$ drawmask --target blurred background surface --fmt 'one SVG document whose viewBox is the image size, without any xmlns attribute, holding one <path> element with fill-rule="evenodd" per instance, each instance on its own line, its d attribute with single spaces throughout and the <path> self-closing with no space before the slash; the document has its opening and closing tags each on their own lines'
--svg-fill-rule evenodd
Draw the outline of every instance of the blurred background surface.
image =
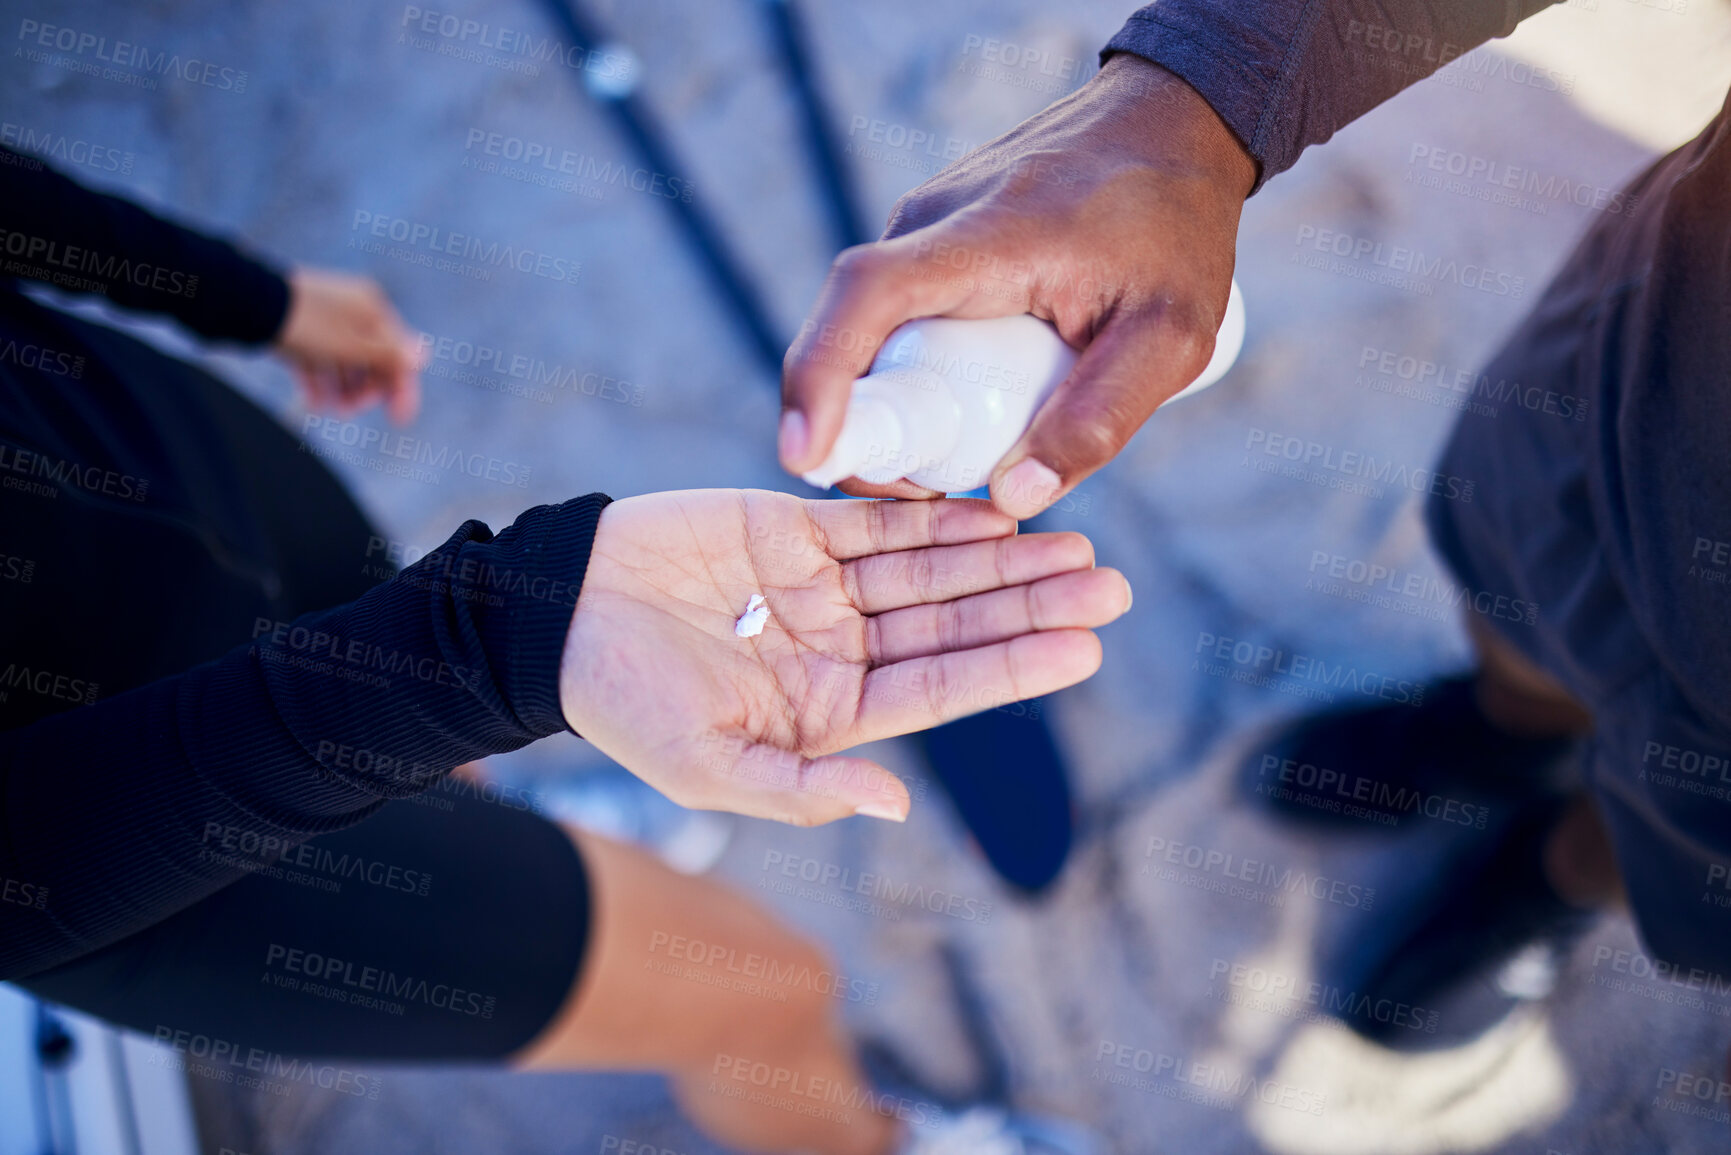
<svg viewBox="0 0 1731 1155">
<path fill-rule="evenodd" d="M 1426 828 L 1321 839 L 1276 828 L 1234 795 L 1232 769 L 1261 730 L 1317 703 L 1289 678 L 1256 685 L 1212 674 L 1197 661 L 1204 637 L 1227 638 L 1425 682 L 1464 664 L 1460 624 L 1423 602 L 1376 605 L 1329 594 L 1312 579 L 1336 556 L 1440 577 L 1410 492 L 1341 493 L 1249 467 L 1257 430 L 1429 465 L 1457 417 L 1444 394 L 1403 378 L 1402 357 L 1471 371 L 1492 352 L 1614 191 L 1646 162 L 1699 132 L 1731 84 L 1731 6 L 1720 0 L 1570 0 L 1413 88 L 1312 153 L 1248 204 L 1236 271 L 1250 310 L 1245 353 L 1223 384 L 1159 413 L 1124 454 L 1046 519 L 1088 534 L 1137 589 L 1135 612 L 1105 633 L 1106 666 L 1093 681 L 1042 704 L 1072 768 L 1079 842 L 1064 878 L 1039 901 L 1022 901 L 998 884 L 910 744 L 873 752 L 913 785 L 915 812 L 905 828 L 858 820 L 810 831 L 734 819 L 714 869 L 824 940 L 847 975 L 877 985 L 878 998 L 844 1007 L 855 1030 L 892 1051 L 936 1095 L 1001 1086 L 1021 1105 L 1094 1122 L 1120 1151 L 1330 1153 L 1723 1151 L 1731 1125 L 1678 1111 L 1662 1072 L 1724 1076 L 1731 1004 L 1643 977 L 1629 923 L 1606 917 L 1579 946 L 1555 991 L 1478 1040 L 1415 1054 L 1380 1051 L 1294 1007 L 1248 1000 L 1255 973 L 1302 985 L 1325 945 L 1391 909 L 1424 875 Z M 411 559 L 471 516 L 499 527 L 528 505 L 578 494 L 742 485 L 811 493 L 775 465 L 776 388 L 681 237 L 662 187 L 631 188 L 639 160 L 571 63 L 504 56 L 422 28 L 425 12 L 560 39 L 546 9 L 528 0 L 468 0 L 450 6 L 334 3 L 227 5 L 5 2 L 14 47 L 0 81 L 5 141 L 60 139 L 123 154 L 124 165 L 59 164 L 82 180 L 237 236 L 279 261 L 338 266 L 376 276 L 430 346 L 426 406 L 409 435 L 526 467 L 524 487 L 444 473 L 435 483 L 387 474 L 365 455 L 332 464 Z M 990 139 L 1086 79 L 1128 0 L 801 0 L 833 131 L 870 223 L 959 151 Z M 609 0 L 588 10 L 642 61 L 641 90 L 688 164 L 692 198 L 724 225 L 784 337 L 792 337 L 835 248 L 763 7 L 757 0 Z M 691 1155 L 713 1149 L 677 1118 L 658 1079 L 388 1068 L 376 1102 L 305 1088 L 255 1099 L 194 1080 L 211 1153 L 605 1151 L 628 1139 Z M 71 56 L 28 59 L 21 28 L 33 20 L 213 63 L 243 82 L 214 87 L 142 72 L 90 76 Z M 576 739 L 546 741 L 490 768 L 593 816 L 631 788 Z M 1439 277 L 1378 284 L 1372 260 L 1302 263 L 1323 230 L 1490 269 L 1515 298 Z M 429 268 L 428 246 L 376 240 L 376 220 L 471 236 L 576 270 L 565 282 L 496 265 Z M 266 358 L 200 353 L 166 327 L 114 321 L 205 363 L 299 430 L 289 376 Z M 839 886 L 779 894 L 780 865 L 796 858 L 879 875 L 946 899 L 864 907 Z M 1124 1048 L 1293 1091 L 1220 1097 L 1161 1079 L 1127 1087 L 1106 1081 Z M 1220 891 L 1227 855 L 1375 894 L 1354 904 L 1272 886 Z M 532 144 L 580 158 L 567 179 L 507 159 Z M 1532 171 L 1524 193 L 1501 196 L 1493 182 L 1511 166 Z M 1167 864 L 1169 847 L 1198 848 L 1196 868 Z"/>
</svg>

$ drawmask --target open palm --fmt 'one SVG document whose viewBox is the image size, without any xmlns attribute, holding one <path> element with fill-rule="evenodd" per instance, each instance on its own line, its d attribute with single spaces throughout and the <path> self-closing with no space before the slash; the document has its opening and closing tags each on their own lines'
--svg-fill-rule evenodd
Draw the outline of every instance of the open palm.
<svg viewBox="0 0 1731 1155">
<path fill-rule="evenodd" d="M 1091 629 L 1115 619 L 1130 606 L 1129 586 L 1117 571 L 1095 568 L 1088 539 L 1073 533 L 1016 535 L 1016 523 L 983 501 L 884 502 L 808 501 L 770 491 L 711 490 L 654 494 L 615 502 L 603 513 L 567 640 L 561 671 L 561 700 L 569 724 L 597 747 L 679 803 L 811 825 L 858 813 L 899 820 L 907 815 L 909 796 L 898 779 L 874 763 L 834 752 L 1075 684 L 1098 669 L 1101 648 Z M 760 635 L 737 638 L 734 626 L 754 593 L 765 596 L 770 615 Z"/>
</svg>

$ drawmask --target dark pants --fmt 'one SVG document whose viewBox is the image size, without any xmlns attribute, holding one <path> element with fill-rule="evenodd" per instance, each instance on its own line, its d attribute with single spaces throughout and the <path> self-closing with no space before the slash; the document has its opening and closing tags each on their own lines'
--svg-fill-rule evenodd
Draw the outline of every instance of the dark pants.
<svg viewBox="0 0 1731 1155">
<path fill-rule="evenodd" d="M 246 1059 L 251 1049 L 283 1055 L 429 1060 L 500 1058 L 528 1043 L 556 1015 L 576 981 L 589 925 L 589 895 L 582 863 L 565 832 L 533 811 L 525 795 L 484 792 L 453 779 L 418 799 L 393 802 L 358 826 L 298 847 L 284 860 L 225 831 L 207 832 L 207 850 L 252 871 L 246 878 L 146 931 L 18 984 L 35 993 L 188 1048 Z M 37 444 L 98 444 L 130 473 L 152 479 L 151 505 L 161 516 L 125 523 L 126 541 L 54 540 L 55 571 L 86 619 L 20 631 L 19 645 L 54 652 L 88 646 L 69 667 L 89 671 L 109 695 L 188 668 L 250 641 L 257 619 L 284 620 L 352 600 L 378 581 L 387 555 L 382 541 L 339 482 L 270 417 L 209 375 L 112 331 L 0 293 L 0 330 L 84 355 L 85 377 L 14 406 Z"/>
<path fill-rule="evenodd" d="M 1652 954 L 1680 966 L 1731 974 L 1731 565 L 1731 104 L 1695 141 L 1655 163 L 1625 190 L 1625 211 L 1600 215 L 1524 323 L 1483 373 L 1484 394 L 1501 399 L 1495 416 L 1464 414 L 1438 470 L 1475 481 L 1471 503 L 1433 498 L 1427 513 L 1433 539 L 1460 580 L 1473 590 L 1538 604 L 1535 626 L 1487 615 L 1485 623 L 1568 689 L 1594 716 L 1586 779 L 1607 820 L 1639 932 Z"/>
</svg>

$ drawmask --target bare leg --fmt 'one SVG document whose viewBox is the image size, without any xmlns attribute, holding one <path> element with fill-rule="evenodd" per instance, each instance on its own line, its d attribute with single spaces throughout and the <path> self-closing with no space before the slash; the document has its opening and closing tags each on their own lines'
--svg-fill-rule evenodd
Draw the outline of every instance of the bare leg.
<svg viewBox="0 0 1731 1155">
<path fill-rule="evenodd" d="M 1592 728 L 1592 714 L 1551 677 L 1528 660 L 1476 618 L 1468 614 L 1467 627 L 1480 657 L 1480 669 L 1476 692 L 1480 708 L 1502 730 L 1528 737 L 1559 737 L 1585 734 Z M 1551 885 L 1564 900 L 1581 907 L 1621 904 L 1623 889 L 1610 837 L 1591 799 L 1583 794 L 1574 800 L 1545 847 L 1545 869 Z"/>
<path fill-rule="evenodd" d="M 833 1155 L 882 1155 L 892 1148 L 897 1124 L 859 1103 L 870 1086 L 853 1057 L 833 1004 L 834 968 L 812 944 L 791 932 L 751 900 L 712 880 L 680 875 L 637 848 L 572 830 L 589 872 L 592 907 L 590 940 L 582 977 L 558 1015 L 516 1059 L 524 1069 L 650 1070 L 665 1073 L 686 1116 L 717 1141 L 751 1152 L 813 1151 Z"/>
</svg>

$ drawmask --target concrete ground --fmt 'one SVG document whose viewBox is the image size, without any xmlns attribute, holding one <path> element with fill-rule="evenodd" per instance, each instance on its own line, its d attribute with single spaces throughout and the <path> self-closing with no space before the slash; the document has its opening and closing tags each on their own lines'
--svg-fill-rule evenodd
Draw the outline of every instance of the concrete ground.
<svg viewBox="0 0 1731 1155">
<path fill-rule="evenodd" d="M 1066 875 L 1045 900 L 1025 904 L 998 887 L 909 745 L 875 752 L 929 787 L 905 828 L 857 820 L 807 832 L 741 819 L 716 870 L 826 942 L 847 974 L 879 985 L 879 1000 L 845 1006 L 855 1029 L 893 1049 L 931 1094 L 966 1095 L 1000 1072 L 1017 1104 L 1092 1122 L 1121 1153 L 1709 1152 L 1731 1143 L 1723 1101 L 1700 1118 L 1666 1072 L 1722 1078 L 1731 1004 L 1691 1002 L 1644 973 L 1627 920 L 1606 917 L 1578 947 L 1556 993 L 1483 1037 L 1415 1054 L 1384 1051 L 1254 991 L 1267 973 L 1307 983 L 1319 950 L 1383 919 L 1423 877 L 1428 831 L 1322 839 L 1275 828 L 1234 795 L 1231 769 L 1259 729 L 1311 706 L 1290 679 L 1256 687 L 1211 674 L 1194 657 L 1204 634 L 1430 681 L 1466 660 L 1459 624 L 1306 588 L 1318 552 L 1437 576 L 1412 494 L 1335 492 L 1246 467 L 1258 430 L 1428 465 L 1457 417 L 1434 390 L 1405 388 L 1400 357 L 1472 369 L 1518 321 L 1523 301 L 1437 276 L 1398 286 L 1361 279 L 1369 260 L 1316 269 L 1296 260 L 1325 229 L 1491 269 L 1490 283 L 1534 296 L 1609 195 L 1647 160 L 1699 131 L 1731 84 L 1731 7 L 1722 0 L 1572 0 L 1369 115 L 1254 198 L 1245 215 L 1238 270 L 1251 315 L 1245 354 L 1225 383 L 1158 415 L 1125 453 L 1051 520 L 1087 532 L 1139 592 L 1133 615 L 1107 631 L 1103 672 L 1048 704 L 1080 791 L 1081 841 Z M 472 167 L 487 132 L 546 144 L 604 164 L 630 156 L 571 68 L 448 55 L 452 41 L 405 31 L 405 7 L 317 2 L 231 7 L 6 0 L 10 28 L 35 20 L 215 63 L 208 85 L 131 66 L 87 73 L 88 57 L 12 54 L 0 84 L 7 129 L 85 142 L 131 159 L 84 177 L 235 233 L 279 258 L 369 271 L 422 330 L 554 365 L 567 387 L 517 396 L 485 369 L 436 360 L 414 436 L 528 467 L 523 487 L 449 475 L 434 483 L 377 472 L 378 460 L 335 463 L 388 534 L 414 548 L 434 545 L 467 516 L 505 524 L 524 506 L 599 488 L 615 495 L 700 485 L 797 488 L 773 461 L 775 396 L 654 195 L 602 183 L 550 188 Z M 941 162 L 908 138 L 964 146 L 990 139 L 1078 82 L 1062 60 L 1089 61 L 1129 8 L 1122 1 L 810 0 L 808 11 L 850 171 L 874 219 Z M 613 0 L 604 19 L 646 62 L 646 90 L 689 160 L 696 197 L 726 224 L 785 332 L 793 332 L 833 250 L 758 6 L 747 0 Z M 375 1102 L 305 1088 L 255 1102 L 224 1098 L 208 1148 L 280 1153 L 614 1150 L 627 1138 L 692 1155 L 713 1149 L 677 1117 L 657 1078 L 513 1076 L 483 1070 L 390 1068 Z M 485 278 L 418 265 L 417 254 L 370 246 L 366 222 L 388 217 L 531 250 L 575 283 L 495 268 Z M 856 910 L 835 893 L 777 893 L 771 864 L 797 855 L 959 897 L 971 920 L 909 906 Z M 576 791 L 606 764 L 574 740 L 544 743 L 494 771 Z M 217 354 L 207 360 L 294 426 L 301 423 L 287 375 L 267 360 Z M 1225 855 L 1328 880 L 1324 899 L 1263 884 L 1220 893 Z M 525 0 L 468 0 L 460 17 L 547 34 L 543 10 Z M 1501 204 L 1475 161 L 1532 169 L 1546 191 Z M 987 40 L 1049 52 L 1056 77 L 984 59 Z M 153 339 L 184 348 L 166 328 L 139 325 Z"/>
</svg>

